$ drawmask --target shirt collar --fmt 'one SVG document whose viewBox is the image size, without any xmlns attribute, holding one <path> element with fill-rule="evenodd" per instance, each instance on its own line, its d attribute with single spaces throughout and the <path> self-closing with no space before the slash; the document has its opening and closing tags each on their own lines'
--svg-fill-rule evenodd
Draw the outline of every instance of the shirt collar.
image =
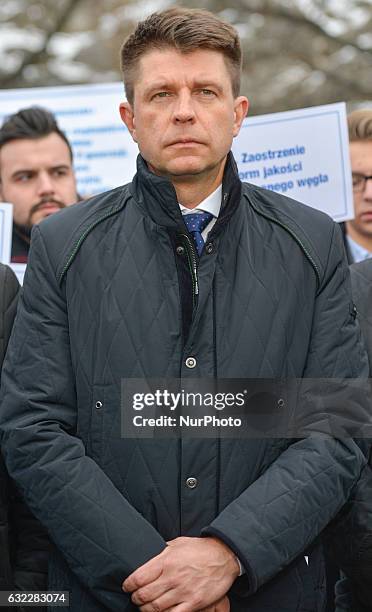
<svg viewBox="0 0 372 612">
<path fill-rule="evenodd" d="M 369 251 L 356 242 L 347 234 L 346 237 L 353 261 L 356 262 L 364 261 L 364 260 L 372 258 L 372 252 Z"/>
<path fill-rule="evenodd" d="M 199 212 L 208 212 L 212 214 L 216 218 L 218 218 L 220 211 L 221 207 L 222 195 L 222 184 L 205 199 L 192 209 L 187 208 L 179 204 L 182 215 L 194 213 Z"/>
</svg>

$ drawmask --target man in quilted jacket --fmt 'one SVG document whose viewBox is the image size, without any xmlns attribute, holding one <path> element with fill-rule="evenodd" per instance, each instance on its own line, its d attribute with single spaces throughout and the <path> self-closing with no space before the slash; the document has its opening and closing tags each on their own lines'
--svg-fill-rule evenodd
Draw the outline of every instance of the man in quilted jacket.
<svg viewBox="0 0 372 612">
<path fill-rule="evenodd" d="M 230 150 L 233 138 L 239 133 L 249 101 L 239 94 L 241 54 L 238 32 L 206 11 L 175 8 L 151 15 L 139 25 L 122 47 L 122 63 L 127 100 L 119 106 L 122 118 L 139 147 L 137 173 L 131 183 L 56 214 L 34 228 L 30 257 L 10 351 L 4 367 L 1 415 L 2 441 L 8 468 L 36 515 L 46 526 L 54 543 L 49 564 L 50 589 L 70 591 L 70 610 L 91 612 L 140 610 L 144 612 L 167 611 L 303 612 L 322 611 L 324 604 L 324 571 L 319 535 L 345 503 L 367 460 L 353 438 L 321 436 L 281 437 L 142 438 L 122 434 L 121 399 L 134 379 L 270 379 L 355 378 L 369 375 L 351 296 L 349 278 L 339 228 L 325 215 L 279 195 L 241 182 Z"/>
</svg>

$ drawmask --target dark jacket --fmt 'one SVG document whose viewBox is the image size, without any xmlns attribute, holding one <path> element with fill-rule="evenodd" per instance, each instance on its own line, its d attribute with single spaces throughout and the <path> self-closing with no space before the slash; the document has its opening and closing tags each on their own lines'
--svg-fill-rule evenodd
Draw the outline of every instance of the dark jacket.
<svg viewBox="0 0 372 612">
<path fill-rule="evenodd" d="M 9 339 L 16 311 L 19 288 L 19 284 L 16 277 L 11 269 L 7 266 L 0 264 L 0 370 L 2 365 Z M 4 590 L 8 588 L 12 585 L 12 573 L 10 555 L 10 541 L 9 516 L 9 481 L 4 463 L 0 453 L 0 590 Z"/>
<path fill-rule="evenodd" d="M 350 612 L 370 612 L 372 608 L 372 459 L 364 469 L 359 482 L 349 502 L 344 509 L 332 532 L 331 550 L 334 558 L 343 570 L 347 577 L 338 584 L 336 590 L 337 611 L 346 610 Z M 358 316 L 364 340 L 366 344 L 370 366 L 370 376 L 372 376 L 372 260 L 368 260 L 354 264 L 350 267 L 353 297 L 358 311 Z"/>
<path fill-rule="evenodd" d="M 42 590 L 46 588 L 47 560 L 47 550 L 48 544 L 45 531 L 32 515 L 9 478 L 4 464 L 2 455 L 0 453 L 0 590 Z M 0 264 L 0 370 L 1 368 L 15 317 L 20 286 L 16 277 L 12 270 L 7 266 Z M 44 609 L 39 607 L 38 611 Z M 9 609 L 14 611 L 14 607 Z"/>
<path fill-rule="evenodd" d="M 142 440 L 121 438 L 120 389 L 128 378 L 196 378 L 351 377 L 368 374 L 353 310 L 348 273 L 339 228 L 325 215 L 273 193 L 240 182 L 231 155 L 224 174 L 222 208 L 199 262 L 181 215 L 172 183 L 149 172 L 141 157 L 134 182 L 53 215 L 34 229 L 20 307 L 4 371 L 1 425 L 8 468 L 35 512 L 48 529 L 56 544 L 49 567 L 50 589 L 70 589 L 73 611 L 134 610 L 128 596 L 120 591 L 122 579 L 165 548 L 166 541 L 178 536 L 217 535 L 239 555 L 246 571 L 230 594 L 232 611 L 268 612 L 315 611 L 323 608 L 323 578 L 319 562 L 307 566 L 303 556 L 310 546 L 315 560 L 319 552 L 317 536 L 344 504 L 365 463 L 365 456 L 351 439 L 211 439 Z M 189 476 L 197 477 L 199 485 L 191 489 L 184 484 Z M 195 368 L 188 368 L 188 356 L 196 358 Z"/>
<path fill-rule="evenodd" d="M 9 339 L 13 324 L 16 312 L 19 289 L 19 283 L 13 271 L 7 266 L 0 263 L 0 369 L 1 369 Z"/>
<path fill-rule="evenodd" d="M 370 368 L 372 374 L 372 260 L 365 260 L 365 261 L 355 264 L 350 267 L 353 297 L 357 307 L 358 313 L 358 317 L 369 358 Z"/>
</svg>

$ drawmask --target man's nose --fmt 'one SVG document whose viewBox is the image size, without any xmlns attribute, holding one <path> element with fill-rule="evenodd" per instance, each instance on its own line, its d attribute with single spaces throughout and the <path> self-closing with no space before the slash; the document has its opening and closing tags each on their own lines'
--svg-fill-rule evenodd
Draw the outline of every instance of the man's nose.
<svg viewBox="0 0 372 612">
<path fill-rule="evenodd" d="M 37 185 L 38 193 L 41 196 L 48 194 L 51 194 L 55 192 L 54 180 L 53 179 L 48 172 L 44 171 L 39 173 Z"/>
<path fill-rule="evenodd" d="M 175 122 L 183 123 L 193 121 L 195 118 L 195 112 L 192 97 L 190 92 L 181 92 L 178 96 L 175 104 L 174 111 L 174 118 Z"/>
<path fill-rule="evenodd" d="M 371 201 L 372 201 L 372 178 L 370 178 L 366 180 L 364 192 L 363 197 L 364 195 L 364 199 Z"/>
</svg>

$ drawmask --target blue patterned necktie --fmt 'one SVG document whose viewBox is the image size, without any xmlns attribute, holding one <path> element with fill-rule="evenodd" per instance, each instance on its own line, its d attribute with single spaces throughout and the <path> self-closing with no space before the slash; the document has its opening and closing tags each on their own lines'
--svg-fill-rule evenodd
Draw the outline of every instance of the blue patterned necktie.
<svg viewBox="0 0 372 612">
<path fill-rule="evenodd" d="M 204 245 L 204 241 L 202 236 L 202 232 L 213 218 L 212 214 L 208 212 L 198 213 L 184 214 L 183 217 L 186 226 L 189 232 L 192 236 L 194 240 L 199 257 L 202 252 Z"/>
</svg>

